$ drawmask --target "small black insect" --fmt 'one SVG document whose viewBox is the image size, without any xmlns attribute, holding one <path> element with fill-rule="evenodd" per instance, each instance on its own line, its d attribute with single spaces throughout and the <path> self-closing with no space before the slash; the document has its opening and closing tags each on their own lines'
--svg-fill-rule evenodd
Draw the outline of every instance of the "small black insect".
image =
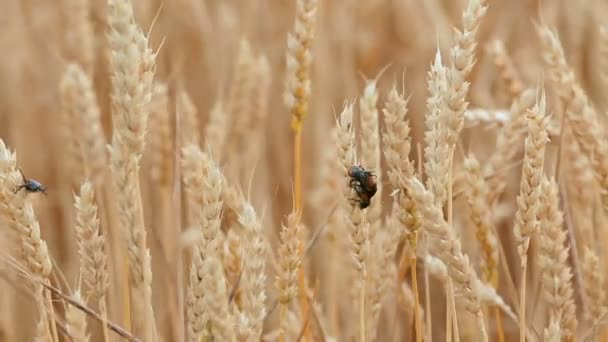
<svg viewBox="0 0 608 342">
<path fill-rule="evenodd" d="M 348 176 L 351 178 L 349 184 L 355 191 L 359 199 L 353 199 L 359 203 L 361 209 L 367 208 L 370 204 L 372 198 L 377 191 L 377 186 L 376 177 L 372 171 L 365 170 L 362 166 L 358 165 L 354 165 L 349 168 L 348 172 Z"/>
<path fill-rule="evenodd" d="M 19 167 L 19 170 L 22 176 L 23 180 L 22 184 L 21 184 L 16 188 L 14 192 L 16 193 L 22 189 L 25 189 L 28 193 L 32 193 L 41 192 L 45 195 L 47 195 L 46 190 L 46 188 L 39 182 L 35 180 L 31 179 L 27 179 L 21 169 Z"/>
</svg>

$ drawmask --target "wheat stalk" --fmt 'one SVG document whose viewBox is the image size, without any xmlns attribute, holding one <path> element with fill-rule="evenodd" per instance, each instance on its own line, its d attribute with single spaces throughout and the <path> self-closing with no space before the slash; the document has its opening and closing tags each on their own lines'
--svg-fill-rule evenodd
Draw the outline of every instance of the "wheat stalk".
<svg viewBox="0 0 608 342">
<path fill-rule="evenodd" d="M 293 31 L 287 35 L 286 73 L 284 101 L 292 117 L 291 126 L 294 133 L 294 148 L 293 156 L 294 160 L 293 175 L 295 211 L 302 212 L 302 129 L 304 120 L 309 111 L 309 99 L 311 90 L 312 46 L 314 38 L 319 0 L 297 0 L 296 5 L 296 13 Z M 301 267 L 299 277 L 299 295 L 300 307 L 303 317 L 308 315 L 309 305 L 306 295 L 307 283 L 305 269 Z M 307 327 L 304 334 L 308 335 Z"/>
</svg>

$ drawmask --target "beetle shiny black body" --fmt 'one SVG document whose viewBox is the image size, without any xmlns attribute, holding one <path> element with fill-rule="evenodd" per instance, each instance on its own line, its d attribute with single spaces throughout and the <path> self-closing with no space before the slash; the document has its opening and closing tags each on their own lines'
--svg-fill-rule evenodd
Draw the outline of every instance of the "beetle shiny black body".
<svg viewBox="0 0 608 342">
<path fill-rule="evenodd" d="M 21 169 L 19 167 L 19 170 L 22 176 L 23 182 L 16 188 L 14 192 L 16 193 L 22 189 L 24 189 L 29 193 L 35 193 L 40 192 L 44 194 L 45 195 L 47 195 L 46 190 L 46 188 L 39 182 L 35 180 L 31 179 L 27 179 Z"/>
<path fill-rule="evenodd" d="M 359 203 L 360 208 L 362 209 L 366 208 L 370 205 L 372 197 L 374 196 L 377 191 L 376 177 L 371 171 L 365 170 L 361 165 L 355 165 L 350 167 L 348 171 L 348 175 L 350 178 L 349 186 L 354 189 L 356 193 L 358 198 L 353 200 Z"/>
</svg>

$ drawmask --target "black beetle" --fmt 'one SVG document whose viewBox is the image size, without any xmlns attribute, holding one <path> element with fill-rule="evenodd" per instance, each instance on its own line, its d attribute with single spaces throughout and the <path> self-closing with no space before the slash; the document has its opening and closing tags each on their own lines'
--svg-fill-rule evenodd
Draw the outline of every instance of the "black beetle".
<svg viewBox="0 0 608 342">
<path fill-rule="evenodd" d="M 377 186 L 376 177 L 372 171 L 364 170 L 366 169 L 359 165 L 354 165 L 349 168 L 348 172 L 348 176 L 351 178 L 349 184 L 355 191 L 357 193 L 358 199 L 353 199 L 359 203 L 361 209 L 367 208 L 370 204 L 372 198 L 377 191 Z"/>
<path fill-rule="evenodd" d="M 31 179 L 27 179 L 21 169 L 21 168 L 17 169 L 19 170 L 22 176 L 23 180 L 22 184 L 21 184 L 16 188 L 14 192 L 16 193 L 22 189 L 25 189 L 28 193 L 32 193 L 41 192 L 45 195 L 49 195 L 46 192 L 46 188 L 39 182 L 35 180 Z"/>
</svg>

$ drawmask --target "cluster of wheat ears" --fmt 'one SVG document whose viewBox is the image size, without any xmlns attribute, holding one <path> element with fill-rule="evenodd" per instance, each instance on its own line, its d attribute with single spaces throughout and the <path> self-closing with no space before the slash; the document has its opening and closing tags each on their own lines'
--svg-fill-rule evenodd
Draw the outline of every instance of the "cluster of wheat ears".
<svg viewBox="0 0 608 342">
<path fill-rule="evenodd" d="M 5 52 L 0 69 L 0 245 L 0 341 L 418 341 L 608 341 L 607 256 L 601 247 L 608 239 L 608 100 L 608 31 L 601 24 L 605 7 L 597 1 L 535 3 L 479 0 L 447 1 L 327 1 L 319 0 L 209 1 L 65 0 L 53 2 L 6 0 L 7 17 L 0 20 L 0 44 Z M 370 171 L 377 189 L 366 207 L 349 171 L 354 165 Z M 47 193 L 35 190 L 39 181 Z"/>
</svg>

